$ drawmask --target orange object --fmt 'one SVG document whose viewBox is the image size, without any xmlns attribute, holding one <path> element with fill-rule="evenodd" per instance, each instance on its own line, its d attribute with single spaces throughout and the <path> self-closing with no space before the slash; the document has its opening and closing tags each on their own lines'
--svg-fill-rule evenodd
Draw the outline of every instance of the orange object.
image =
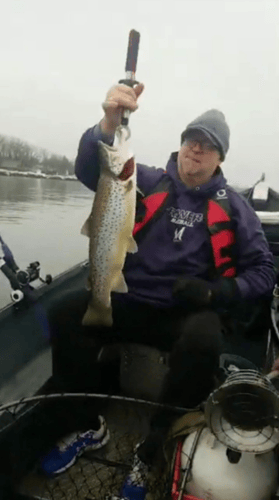
<svg viewBox="0 0 279 500">
<path fill-rule="evenodd" d="M 179 483 L 180 477 L 181 463 L 182 441 L 180 441 L 177 446 L 176 453 L 175 463 L 174 467 L 174 471 L 172 489 L 171 496 L 172 500 L 178 500 L 179 494 Z M 202 500 L 197 497 L 193 496 L 194 495 L 183 494 L 182 499 L 183 500 Z"/>
</svg>

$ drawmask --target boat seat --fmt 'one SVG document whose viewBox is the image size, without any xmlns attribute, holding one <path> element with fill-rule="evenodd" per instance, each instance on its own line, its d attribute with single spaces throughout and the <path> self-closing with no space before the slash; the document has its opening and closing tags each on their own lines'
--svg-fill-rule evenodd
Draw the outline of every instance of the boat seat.
<svg viewBox="0 0 279 500">
<path fill-rule="evenodd" d="M 98 360 L 105 363 L 120 358 L 120 388 L 126 396 L 157 402 L 159 398 L 165 377 L 168 372 L 168 362 L 169 354 L 161 351 L 157 348 L 141 344 L 133 343 L 114 343 L 116 344 L 105 345 L 99 353 Z"/>
<path fill-rule="evenodd" d="M 247 199 L 256 212 L 260 220 L 268 242 L 275 259 L 276 260 L 275 264 L 278 270 L 278 259 L 275 257 L 279 257 L 279 197 L 277 193 L 271 189 L 265 181 L 256 185 L 251 192 L 246 194 Z"/>
<path fill-rule="evenodd" d="M 158 402 L 162 389 L 165 378 L 169 370 L 169 353 L 163 352 L 156 348 L 141 344 L 127 343 L 114 343 L 103 347 L 100 352 L 98 358 L 100 362 L 108 363 L 116 359 L 120 359 L 120 386 L 125 396 L 157 402 Z M 220 370 L 219 374 L 221 383 L 233 371 L 244 369 L 260 370 L 252 361 L 234 353 L 226 352 L 220 355 L 220 362 L 219 364 Z"/>
<path fill-rule="evenodd" d="M 261 182 L 255 186 L 253 190 L 252 199 L 254 205 L 257 206 L 257 210 L 259 210 L 262 205 L 263 210 L 268 200 L 269 192 L 269 187 L 267 183 L 265 182 Z"/>
<path fill-rule="evenodd" d="M 267 240 L 269 244 L 270 249 L 273 254 L 275 261 L 276 268 L 278 269 L 279 245 L 279 211 L 274 212 L 272 211 L 265 211 L 255 210 L 260 220 Z"/>
</svg>

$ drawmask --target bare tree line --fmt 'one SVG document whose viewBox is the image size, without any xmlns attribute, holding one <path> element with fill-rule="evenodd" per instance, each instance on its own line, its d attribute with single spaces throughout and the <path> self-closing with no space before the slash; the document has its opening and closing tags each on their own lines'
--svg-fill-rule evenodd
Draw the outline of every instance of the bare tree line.
<svg viewBox="0 0 279 500">
<path fill-rule="evenodd" d="M 61 156 L 51 153 L 45 149 L 33 146 L 17 138 L 0 135 L 0 167 L 3 167 L 8 161 L 17 163 L 17 169 L 28 171 L 38 168 L 45 173 L 57 173 L 63 175 L 68 172 L 70 175 L 74 173 L 74 164 L 65 156 Z"/>
</svg>

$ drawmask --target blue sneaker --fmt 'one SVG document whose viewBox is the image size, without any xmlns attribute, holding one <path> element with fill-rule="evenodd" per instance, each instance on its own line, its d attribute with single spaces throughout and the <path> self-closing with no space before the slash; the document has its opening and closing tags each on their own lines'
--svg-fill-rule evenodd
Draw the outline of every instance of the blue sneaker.
<svg viewBox="0 0 279 500">
<path fill-rule="evenodd" d="M 146 485 L 147 481 L 147 476 L 149 469 L 147 465 L 141 461 L 137 454 L 137 450 L 140 444 L 136 445 L 133 463 L 132 466 L 131 471 L 125 480 L 121 490 L 120 497 L 121 500 L 144 500 L 147 493 L 147 489 Z"/>
<path fill-rule="evenodd" d="M 91 450 L 96 450 L 106 445 L 110 438 L 110 434 L 106 424 L 105 419 L 99 415 L 100 427 L 99 431 L 89 430 L 82 433 L 76 432 L 69 435 L 62 440 L 45 456 L 41 460 L 41 468 L 47 475 L 52 476 L 64 472 L 74 464 L 79 456 L 86 451 Z"/>
</svg>

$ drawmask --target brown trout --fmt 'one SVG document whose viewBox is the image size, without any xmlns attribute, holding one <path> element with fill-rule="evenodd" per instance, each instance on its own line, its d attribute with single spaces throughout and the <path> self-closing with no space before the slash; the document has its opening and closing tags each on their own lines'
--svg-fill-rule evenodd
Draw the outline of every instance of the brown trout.
<svg viewBox="0 0 279 500">
<path fill-rule="evenodd" d="M 122 270 L 124 265 L 127 252 L 133 253 L 137 251 L 137 246 L 132 234 L 135 221 L 136 193 L 136 166 L 134 158 L 129 146 L 128 136 L 130 130 L 125 127 L 119 126 L 116 131 L 116 139 L 117 145 L 110 146 L 100 141 L 99 142 L 100 175 L 91 213 L 81 230 L 82 234 L 89 236 L 89 257 L 90 269 L 89 284 L 91 291 L 91 298 L 86 312 L 82 321 L 82 325 L 98 325 L 111 326 L 113 323 L 111 301 L 111 291 L 124 293 L 128 291 Z"/>
</svg>

